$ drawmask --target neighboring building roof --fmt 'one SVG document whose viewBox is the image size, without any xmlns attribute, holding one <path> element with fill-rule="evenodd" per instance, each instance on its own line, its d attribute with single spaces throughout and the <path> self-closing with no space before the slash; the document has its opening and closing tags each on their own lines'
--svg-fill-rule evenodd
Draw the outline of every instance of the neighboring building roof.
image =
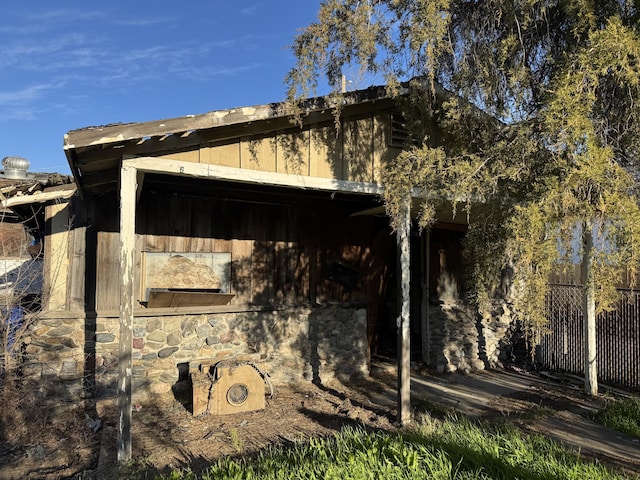
<svg viewBox="0 0 640 480">
<path fill-rule="evenodd" d="M 71 176 L 54 173 L 33 173 L 29 172 L 24 179 L 13 179 L 4 177 L 4 173 L 0 173 L 0 220 L 4 222 L 24 222 L 30 230 L 40 230 L 44 225 L 44 214 L 36 205 L 51 202 L 67 200 L 76 192 L 76 187 Z"/>
<path fill-rule="evenodd" d="M 66 193 L 50 193 L 55 191 L 60 192 L 68 192 L 74 190 L 73 178 L 71 176 L 54 173 L 27 173 L 26 178 L 20 179 L 6 178 L 3 173 L 0 173 L 0 200 L 4 208 L 25 203 L 30 203 L 37 197 L 43 199 L 50 197 L 55 197 L 64 196 Z M 33 197 L 30 201 L 24 202 L 21 200 L 29 197 Z"/>
</svg>

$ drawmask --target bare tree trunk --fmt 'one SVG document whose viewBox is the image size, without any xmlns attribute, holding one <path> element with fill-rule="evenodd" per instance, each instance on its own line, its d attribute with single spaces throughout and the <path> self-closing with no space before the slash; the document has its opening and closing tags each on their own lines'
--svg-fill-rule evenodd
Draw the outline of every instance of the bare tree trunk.
<svg viewBox="0 0 640 480">
<path fill-rule="evenodd" d="M 584 301 L 583 305 L 584 345 L 584 360 L 585 392 L 589 395 L 598 396 L 597 364 L 596 316 L 595 307 L 595 285 L 593 267 L 593 223 L 584 221 L 582 233 L 583 248 L 582 271 L 582 276 L 584 292 L 583 297 Z"/>
</svg>

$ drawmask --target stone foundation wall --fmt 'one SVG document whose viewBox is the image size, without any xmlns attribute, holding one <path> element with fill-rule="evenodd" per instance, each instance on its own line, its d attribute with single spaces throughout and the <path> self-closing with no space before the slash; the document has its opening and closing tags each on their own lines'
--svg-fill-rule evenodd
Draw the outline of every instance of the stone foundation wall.
<svg viewBox="0 0 640 480">
<path fill-rule="evenodd" d="M 325 382 L 335 377 L 345 382 L 353 375 L 366 375 L 368 371 L 368 349 L 366 331 L 366 309 L 361 307 L 330 306 L 326 307 L 192 315 L 135 317 L 133 345 L 133 394 L 167 394 L 182 375 L 186 375 L 189 365 L 203 359 L 216 361 L 233 355 L 253 361 L 270 376 L 274 383 L 313 381 Z M 31 380 L 52 379 L 43 383 L 43 396 L 54 395 L 47 388 L 63 390 L 74 399 L 83 397 L 83 388 L 95 386 L 99 395 L 115 395 L 118 366 L 118 318 L 111 317 L 88 321 L 82 318 L 41 319 L 34 323 L 27 336 L 22 373 Z M 461 302 L 450 301 L 430 306 L 430 364 L 442 372 L 463 371 L 501 366 L 509 349 L 508 334 L 512 326 L 512 316 L 507 303 L 496 303 L 491 311 L 480 316 L 474 308 Z"/>
<path fill-rule="evenodd" d="M 277 383 L 303 381 L 326 381 L 334 377 L 346 380 L 353 375 L 366 375 L 368 371 L 368 358 L 366 330 L 366 308 L 335 306 L 329 307 L 190 315 L 172 315 L 135 318 L 133 333 L 133 396 L 167 394 L 182 375 L 186 375 L 190 364 L 204 359 L 213 361 L 234 356 L 253 361 Z M 31 330 L 26 351 L 25 373 L 34 379 L 49 377 L 67 381 L 75 396 L 82 396 L 82 387 L 95 385 L 98 394 L 108 396 L 115 393 L 118 368 L 118 318 L 111 317 L 88 321 L 81 319 L 43 319 L 36 322 Z M 87 357 L 88 372 L 84 370 Z"/>
<path fill-rule="evenodd" d="M 84 397 L 85 375 L 85 320 L 77 318 L 56 319 L 50 318 L 39 319 L 26 316 L 25 320 L 26 328 L 23 340 L 24 344 L 20 362 L 20 374 L 35 385 L 35 394 L 45 400 L 54 398 L 59 402 L 72 402 Z"/>
<path fill-rule="evenodd" d="M 479 314 L 475 307 L 460 301 L 450 300 L 438 305 L 430 305 L 429 313 L 431 345 L 430 364 L 436 367 L 439 372 L 467 371 L 487 368 L 502 367 L 503 353 L 508 341 L 506 337 L 512 323 L 512 316 L 508 304 L 504 302 L 496 302 L 490 311 Z"/>
</svg>

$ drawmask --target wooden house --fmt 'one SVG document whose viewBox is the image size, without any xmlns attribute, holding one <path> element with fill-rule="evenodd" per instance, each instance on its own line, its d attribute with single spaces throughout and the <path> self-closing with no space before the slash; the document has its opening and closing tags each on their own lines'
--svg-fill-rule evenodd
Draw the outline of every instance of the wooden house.
<svg viewBox="0 0 640 480">
<path fill-rule="evenodd" d="M 69 132 L 65 137 L 65 151 L 79 190 L 79 197 L 54 214 L 60 225 L 75 224 L 67 236 L 71 253 L 65 283 L 49 300 L 50 310 L 84 313 L 95 316 L 95 332 L 88 332 L 87 339 L 95 335 L 96 378 L 107 378 L 119 361 L 123 316 L 130 316 L 134 384 L 147 385 L 157 392 L 166 390 L 179 379 L 180 369 L 199 360 L 242 355 L 261 362 L 275 380 L 313 380 L 367 373 L 370 351 L 396 343 L 396 241 L 381 203 L 380 168 L 401 150 L 392 122 L 394 105 L 378 88 L 350 94 L 340 116 L 341 129 L 336 130 L 334 111 L 320 99 L 311 104 L 299 125 L 281 112 L 281 105 L 248 107 L 160 121 L 86 128 Z M 421 298 L 417 294 L 413 308 L 419 314 Z"/>
<path fill-rule="evenodd" d="M 446 298 L 454 298 L 461 271 L 461 240 L 466 228 L 464 219 L 438 224 L 428 235 L 413 228 L 409 216 L 396 234 L 391 229 L 381 199 L 381 166 L 397 157 L 406 139 L 395 102 L 380 87 L 345 94 L 338 117 L 325 98 L 311 100 L 297 122 L 278 104 L 239 108 L 158 121 L 90 127 L 67 132 L 63 145 L 78 192 L 45 205 L 43 226 L 46 290 L 43 294 L 42 327 L 34 330 L 24 372 L 82 381 L 82 389 L 106 394 L 123 385 L 134 395 L 163 395 L 198 366 L 230 358 L 249 360 L 268 372 L 273 382 L 347 380 L 354 375 L 366 375 L 372 353 L 395 355 L 399 329 L 405 346 L 411 336 L 413 358 L 442 369 L 483 368 L 475 316 Z M 408 366 L 408 348 L 403 363 Z"/>
</svg>

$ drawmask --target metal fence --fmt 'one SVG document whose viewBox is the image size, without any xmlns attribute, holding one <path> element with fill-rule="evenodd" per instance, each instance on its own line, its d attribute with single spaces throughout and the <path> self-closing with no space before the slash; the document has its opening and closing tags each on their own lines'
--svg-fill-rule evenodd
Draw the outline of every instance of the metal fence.
<svg viewBox="0 0 640 480">
<path fill-rule="evenodd" d="M 599 314 L 597 321 L 597 356 L 599 381 L 605 384 L 622 386 L 636 389 L 640 388 L 640 291 L 621 290 L 621 298 L 615 310 Z M 549 326 L 551 332 L 543 337 L 537 352 L 537 359 L 541 367 L 554 371 L 571 373 L 582 375 L 584 371 L 583 350 L 583 340 L 582 287 L 574 285 L 552 285 L 547 301 L 547 313 L 550 321 Z"/>
</svg>

